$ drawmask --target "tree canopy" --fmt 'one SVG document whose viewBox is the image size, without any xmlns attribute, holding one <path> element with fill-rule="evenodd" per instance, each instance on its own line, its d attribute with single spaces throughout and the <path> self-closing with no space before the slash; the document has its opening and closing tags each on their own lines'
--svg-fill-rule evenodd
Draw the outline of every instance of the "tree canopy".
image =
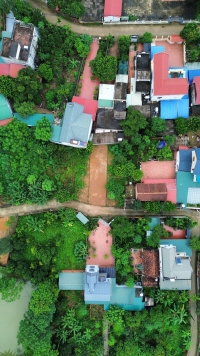
<svg viewBox="0 0 200 356">
<path fill-rule="evenodd" d="M 100 53 L 99 53 L 94 60 L 91 60 L 89 65 L 90 65 L 92 73 L 95 76 L 101 81 L 99 82 L 109 82 L 115 79 L 115 78 L 117 71 L 117 60 L 114 56 L 110 56 L 108 55 L 104 56 Z"/>
</svg>

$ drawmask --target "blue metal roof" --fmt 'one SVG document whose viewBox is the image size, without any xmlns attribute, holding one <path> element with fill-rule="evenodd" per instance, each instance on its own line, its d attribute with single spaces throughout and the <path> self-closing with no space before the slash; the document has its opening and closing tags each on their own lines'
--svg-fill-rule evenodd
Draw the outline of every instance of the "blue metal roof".
<svg viewBox="0 0 200 356">
<path fill-rule="evenodd" d="M 165 51 L 165 47 L 163 46 L 151 46 L 151 60 L 152 60 L 155 54 L 160 53 Z"/>
<path fill-rule="evenodd" d="M 162 100 L 160 101 L 160 105 L 161 115 L 160 115 L 162 119 L 175 119 L 178 117 L 189 118 L 189 99 L 181 98 L 183 99 L 177 100 Z"/>
<path fill-rule="evenodd" d="M 179 100 L 178 101 L 178 116 L 176 117 L 182 117 L 188 119 L 189 117 L 189 99 L 185 99 L 183 98 Z"/>
<path fill-rule="evenodd" d="M 195 69 L 191 70 L 188 70 L 188 76 L 189 84 L 191 85 L 195 76 L 200 76 L 200 69 Z"/>
<path fill-rule="evenodd" d="M 190 150 L 179 150 L 179 156 L 180 158 L 178 171 L 190 172 L 191 171 L 192 157 L 192 151 Z"/>
<path fill-rule="evenodd" d="M 160 113 L 161 111 L 160 117 L 163 119 L 176 119 L 178 117 L 177 114 L 177 100 L 161 100 L 160 103 Z"/>
</svg>

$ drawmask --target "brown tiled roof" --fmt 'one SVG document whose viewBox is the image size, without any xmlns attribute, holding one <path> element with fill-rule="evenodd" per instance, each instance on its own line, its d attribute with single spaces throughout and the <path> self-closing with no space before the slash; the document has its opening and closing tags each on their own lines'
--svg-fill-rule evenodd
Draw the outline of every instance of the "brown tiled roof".
<svg viewBox="0 0 200 356">
<path fill-rule="evenodd" d="M 149 287 L 156 287 L 158 283 L 159 282 L 155 281 L 155 278 L 159 276 L 159 254 L 158 250 L 145 250 L 147 249 L 143 250 L 143 275 L 142 282 L 144 286 Z"/>
<path fill-rule="evenodd" d="M 162 183 L 151 184 L 139 183 L 137 184 L 136 185 L 136 199 L 142 201 L 165 201 L 167 197 L 167 189 L 166 184 Z"/>
</svg>

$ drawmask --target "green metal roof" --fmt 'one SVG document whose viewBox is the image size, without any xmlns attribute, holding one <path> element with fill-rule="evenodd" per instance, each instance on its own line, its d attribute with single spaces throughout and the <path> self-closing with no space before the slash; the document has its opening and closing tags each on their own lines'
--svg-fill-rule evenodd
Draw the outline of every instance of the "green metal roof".
<svg viewBox="0 0 200 356">
<path fill-rule="evenodd" d="M 59 290 L 84 290 L 84 272 L 61 272 L 59 275 Z"/>
<path fill-rule="evenodd" d="M 150 230 L 153 230 L 155 226 L 156 227 L 158 225 L 160 225 L 160 218 L 157 218 L 153 217 L 152 219 L 151 217 L 151 222 L 148 222 L 148 224 L 150 228 Z"/>
<path fill-rule="evenodd" d="M 98 108 L 113 108 L 113 100 L 99 99 L 98 102 Z"/>
<path fill-rule="evenodd" d="M 59 143 L 60 141 L 60 135 L 62 127 L 60 126 L 52 125 L 52 135 L 50 139 L 50 141 L 54 142 L 55 143 Z"/>
<path fill-rule="evenodd" d="M 26 118 L 22 118 L 18 113 L 14 113 L 14 115 L 17 119 L 26 124 L 28 125 L 26 126 L 35 126 L 37 122 L 37 121 L 41 120 L 44 116 L 48 119 L 51 124 L 52 124 L 54 119 L 54 115 L 50 114 L 35 114 L 31 115 Z"/>
<path fill-rule="evenodd" d="M 2 39 L 5 38 L 11 38 L 12 36 L 12 32 L 8 31 L 2 31 Z"/>
<path fill-rule="evenodd" d="M 84 225 L 90 220 L 88 219 L 87 219 L 80 211 L 76 216 Z"/>
<path fill-rule="evenodd" d="M 179 171 L 176 174 L 176 181 L 177 199 L 176 197 L 177 202 L 182 203 L 186 205 L 187 204 L 188 188 L 200 188 L 200 183 L 196 182 L 193 182 L 193 174 L 189 172 L 185 172 Z"/>
<path fill-rule="evenodd" d="M 128 61 L 121 61 L 120 59 L 118 69 L 118 74 L 127 74 L 128 70 Z"/>
<path fill-rule="evenodd" d="M 189 244 L 189 239 L 164 239 L 160 240 L 160 245 L 167 245 L 167 244 L 176 246 L 176 252 L 186 252 L 186 255 L 191 257 L 192 255 L 192 251 Z"/>
<path fill-rule="evenodd" d="M 12 118 L 13 116 L 12 111 L 10 107 L 9 103 L 5 96 L 2 94 L 0 94 L 0 120 L 6 120 L 4 119 Z"/>
<path fill-rule="evenodd" d="M 66 107 L 65 112 L 63 117 L 62 126 L 60 137 L 60 142 L 62 143 L 66 143 L 70 144 L 70 140 L 75 140 L 87 143 L 91 132 L 92 124 L 92 115 L 84 113 L 84 106 L 74 102 L 72 103 L 68 103 Z"/>
<path fill-rule="evenodd" d="M 104 304 L 104 310 L 108 310 L 111 304 L 112 305 L 116 305 L 126 310 L 141 311 L 144 307 L 144 302 L 142 302 L 143 297 L 136 297 L 135 292 L 135 287 L 129 288 L 125 286 L 117 286 L 116 283 L 116 279 L 112 277 L 112 291 L 111 296 L 110 303 L 106 304 L 99 301 L 85 303 L 88 304 Z"/>
</svg>

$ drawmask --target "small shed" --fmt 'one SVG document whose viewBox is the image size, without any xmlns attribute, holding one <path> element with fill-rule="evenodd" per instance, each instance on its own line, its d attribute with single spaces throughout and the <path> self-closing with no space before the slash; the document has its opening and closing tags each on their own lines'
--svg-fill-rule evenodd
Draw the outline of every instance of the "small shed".
<svg viewBox="0 0 200 356">
<path fill-rule="evenodd" d="M 77 217 L 79 221 L 81 221 L 84 225 L 88 223 L 87 222 L 90 220 L 88 219 L 87 219 L 85 215 L 80 212 L 75 216 Z"/>
</svg>

